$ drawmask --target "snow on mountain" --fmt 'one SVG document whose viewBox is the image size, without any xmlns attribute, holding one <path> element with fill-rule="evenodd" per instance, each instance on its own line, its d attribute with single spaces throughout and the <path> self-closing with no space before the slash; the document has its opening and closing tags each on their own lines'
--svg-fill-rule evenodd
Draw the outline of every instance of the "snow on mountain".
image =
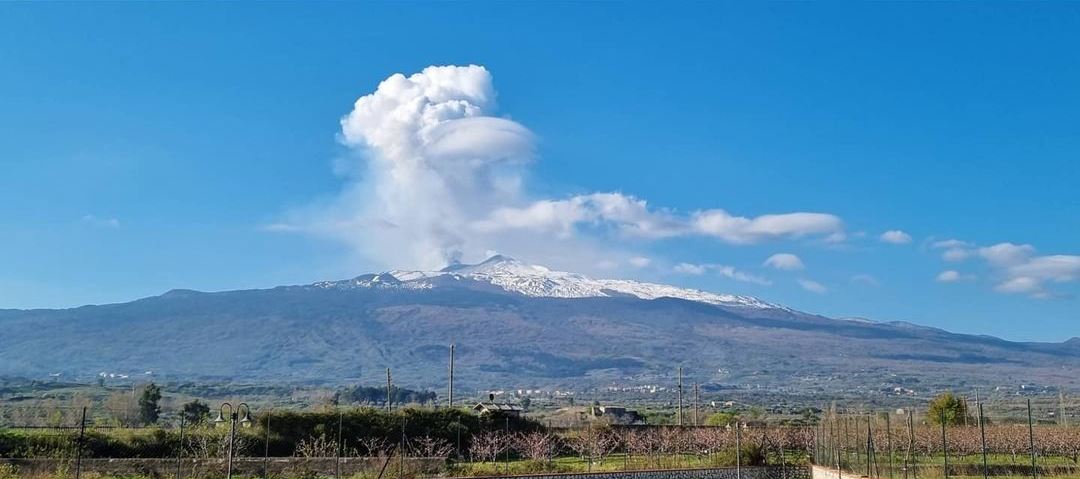
<svg viewBox="0 0 1080 479">
<path fill-rule="evenodd" d="M 476 265 L 456 264 L 438 271 L 408 271 L 396 270 L 376 275 L 364 275 L 351 280 L 316 283 L 317 287 L 339 288 L 356 287 L 387 287 L 417 289 L 429 289 L 435 287 L 431 280 L 442 277 L 471 280 L 493 285 L 508 291 L 532 297 L 581 298 L 586 297 L 607 297 L 628 295 L 643 299 L 675 298 L 710 304 L 733 307 L 777 309 L 787 309 L 749 296 L 719 294 L 667 285 L 626 280 L 606 279 L 593 279 L 581 274 L 551 270 L 543 266 L 528 264 L 500 255 L 496 255 Z"/>
</svg>

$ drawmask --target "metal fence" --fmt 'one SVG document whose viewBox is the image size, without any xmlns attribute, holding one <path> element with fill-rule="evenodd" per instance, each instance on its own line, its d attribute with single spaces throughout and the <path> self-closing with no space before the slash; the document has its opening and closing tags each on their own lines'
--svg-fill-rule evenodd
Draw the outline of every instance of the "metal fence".
<svg viewBox="0 0 1080 479">
<path fill-rule="evenodd" d="M 314 413 L 239 407 L 234 410 L 231 406 L 193 416 L 180 410 L 164 411 L 151 425 L 129 408 L 87 407 L 6 407 L 0 411 L 0 467 L 9 467 L 8 475 L 67 478 L 100 477 L 206 478 L 229 477 L 384 477 L 388 479 L 461 475 L 511 475 L 542 472 L 654 471 L 728 469 L 739 478 L 804 479 L 811 449 L 812 429 L 804 427 L 654 427 L 594 425 L 556 430 L 510 418 L 484 419 L 467 410 L 407 410 L 391 415 L 369 408 L 337 409 Z M 438 421 L 424 420 L 415 414 L 440 414 L 447 415 Z M 565 459 L 575 459 L 575 469 L 567 468 Z"/>
<path fill-rule="evenodd" d="M 937 415 L 912 408 L 883 411 L 835 411 L 826 415 L 814 429 L 813 460 L 816 464 L 870 477 L 901 479 L 1008 476 L 1037 478 L 1046 476 L 1080 478 L 1080 425 L 1061 409 L 1047 406 L 1034 408 L 1029 400 L 998 404 L 967 403 L 968 414 L 940 411 Z"/>
</svg>

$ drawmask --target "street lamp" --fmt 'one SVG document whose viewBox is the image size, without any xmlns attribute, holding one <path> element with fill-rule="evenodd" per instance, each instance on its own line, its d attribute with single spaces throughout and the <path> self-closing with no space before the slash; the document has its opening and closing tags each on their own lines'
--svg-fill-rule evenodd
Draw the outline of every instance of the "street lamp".
<svg viewBox="0 0 1080 479">
<path fill-rule="evenodd" d="M 236 424 L 239 421 L 243 427 L 248 427 L 251 425 L 250 412 L 250 407 L 245 403 L 240 403 L 234 408 L 229 402 L 223 402 L 219 408 L 219 414 L 214 421 L 215 425 L 226 423 L 225 414 L 225 409 L 228 408 L 230 428 L 228 447 L 227 472 L 227 479 L 232 479 L 232 465 L 234 452 Z"/>
</svg>

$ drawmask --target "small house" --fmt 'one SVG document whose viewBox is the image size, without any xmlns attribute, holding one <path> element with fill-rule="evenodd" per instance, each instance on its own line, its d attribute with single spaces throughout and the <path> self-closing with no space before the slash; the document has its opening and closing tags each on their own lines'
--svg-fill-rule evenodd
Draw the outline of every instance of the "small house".
<svg viewBox="0 0 1080 479">
<path fill-rule="evenodd" d="M 506 403 L 486 402 L 482 402 L 476 404 L 472 409 L 481 416 L 490 415 L 506 415 L 515 417 L 519 417 L 523 413 L 523 409 L 520 405 Z"/>
</svg>

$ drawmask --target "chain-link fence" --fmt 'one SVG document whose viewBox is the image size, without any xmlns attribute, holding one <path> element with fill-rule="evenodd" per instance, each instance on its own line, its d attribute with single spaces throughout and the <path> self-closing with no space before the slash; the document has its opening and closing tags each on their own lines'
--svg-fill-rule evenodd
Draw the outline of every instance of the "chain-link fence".
<svg viewBox="0 0 1080 479">
<path fill-rule="evenodd" d="M 908 408 L 880 411 L 832 411 L 814 429 L 813 459 L 815 464 L 843 470 L 854 474 L 891 479 L 931 479 L 961 477 L 1043 477 L 1080 478 L 1080 419 L 1060 404 L 1033 404 L 1028 399 L 980 403 L 969 398 L 957 397 L 950 407 L 924 409 Z"/>
</svg>

